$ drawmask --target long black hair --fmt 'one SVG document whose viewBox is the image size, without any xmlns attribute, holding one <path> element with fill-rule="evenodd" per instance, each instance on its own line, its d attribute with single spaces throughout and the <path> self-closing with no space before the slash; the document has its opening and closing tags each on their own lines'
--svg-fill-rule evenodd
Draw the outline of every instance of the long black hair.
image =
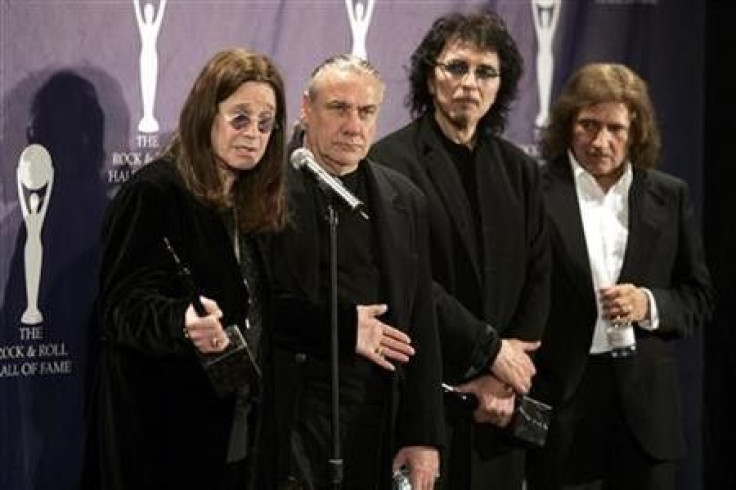
<svg viewBox="0 0 736 490">
<path fill-rule="evenodd" d="M 488 112 L 480 119 L 479 126 L 498 135 L 503 131 L 511 104 L 517 93 L 517 86 L 523 72 L 523 60 L 515 42 L 502 19 L 491 10 L 468 14 L 454 13 L 445 15 L 436 19 L 429 31 L 412 55 L 409 79 L 410 83 L 410 91 L 405 102 L 414 117 L 434 111 L 434 100 L 428 89 L 428 81 L 434 74 L 437 58 L 449 43 L 457 41 L 468 44 L 482 51 L 491 51 L 497 53 L 500 63 L 501 83 L 495 101 Z"/>
</svg>

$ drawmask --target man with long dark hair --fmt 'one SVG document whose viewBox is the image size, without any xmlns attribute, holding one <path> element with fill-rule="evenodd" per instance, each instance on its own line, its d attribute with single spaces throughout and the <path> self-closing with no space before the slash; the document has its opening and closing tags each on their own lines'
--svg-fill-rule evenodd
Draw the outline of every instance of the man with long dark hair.
<svg viewBox="0 0 736 490">
<path fill-rule="evenodd" d="M 550 121 L 542 136 L 542 152 L 547 161 L 544 176 L 544 196 L 550 224 L 553 255 L 552 302 L 549 321 L 538 357 L 538 374 L 534 388 L 536 395 L 556 406 L 545 448 L 530 455 L 530 489 L 588 488 L 633 489 L 675 489 L 676 465 L 685 448 L 681 409 L 675 339 L 688 336 L 707 321 L 713 308 L 713 293 L 687 185 L 683 181 L 653 169 L 659 160 L 660 138 L 653 105 L 645 82 L 627 66 L 610 63 L 594 63 L 583 66 L 571 78 L 552 107 Z"/>
<path fill-rule="evenodd" d="M 450 14 L 437 19 L 412 56 L 408 104 L 416 120 L 380 141 L 373 148 L 370 156 L 410 177 L 424 192 L 429 203 L 433 291 L 442 346 L 444 381 L 476 396 L 480 404 L 474 413 L 453 403 L 453 394 L 446 394 L 446 418 L 449 431 L 449 446 L 443 457 L 442 482 L 445 489 L 521 489 L 524 471 L 524 452 L 510 444 L 504 429 L 510 421 L 518 395 L 528 392 L 535 369 L 530 355 L 538 346 L 548 309 L 549 256 L 537 163 L 500 136 L 522 72 L 522 60 L 516 45 L 501 19 L 493 13 Z"/>
<path fill-rule="evenodd" d="M 202 365 L 201 356 L 219 356 L 231 343 L 225 327 L 238 328 L 250 345 L 257 362 L 261 360 L 261 336 L 265 332 L 262 270 L 257 237 L 282 229 L 286 218 L 283 165 L 285 108 L 283 80 L 270 58 L 239 47 L 218 52 L 202 69 L 183 106 L 176 135 L 161 156 L 144 167 L 122 186 L 108 209 L 102 234 L 104 248 L 99 305 L 103 330 L 103 348 L 92 410 L 83 487 L 92 490 L 158 490 L 168 488 L 204 488 L 220 490 L 264 488 L 253 481 L 261 466 L 255 457 L 260 412 L 258 380 L 241 380 L 228 392 L 218 393 Z M 164 239 L 189 270 L 195 291 L 189 290 Z M 199 306 L 191 295 L 201 295 Z"/>
</svg>

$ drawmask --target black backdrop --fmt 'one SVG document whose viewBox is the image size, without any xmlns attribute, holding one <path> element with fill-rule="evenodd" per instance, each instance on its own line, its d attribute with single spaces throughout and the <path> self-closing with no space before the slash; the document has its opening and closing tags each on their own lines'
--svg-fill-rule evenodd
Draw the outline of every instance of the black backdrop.
<svg viewBox="0 0 736 490">
<path fill-rule="evenodd" d="M 732 444 L 736 437 L 736 356 L 734 351 L 736 332 L 733 328 L 733 311 L 730 307 L 736 304 L 736 289 L 733 282 L 736 277 L 736 224 L 734 198 L 734 156 L 733 148 L 736 137 L 734 90 L 734 66 L 736 42 L 736 7 L 731 0 L 709 0 L 706 18 L 706 81 L 704 193 L 704 236 L 709 264 L 718 295 L 717 310 L 713 321 L 704 332 L 704 461 L 705 489 L 736 489 L 736 461 Z"/>
</svg>

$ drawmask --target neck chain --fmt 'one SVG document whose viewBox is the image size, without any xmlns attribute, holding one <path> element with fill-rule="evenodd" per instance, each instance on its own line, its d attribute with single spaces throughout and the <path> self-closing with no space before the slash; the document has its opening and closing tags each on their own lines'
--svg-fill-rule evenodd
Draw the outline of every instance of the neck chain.
<svg viewBox="0 0 736 490">
<path fill-rule="evenodd" d="M 233 219 L 234 223 L 233 234 L 233 243 L 235 256 L 238 264 L 241 264 L 241 252 L 239 231 L 238 220 L 237 206 L 233 206 Z"/>
<path fill-rule="evenodd" d="M 233 244 L 235 256 L 240 270 L 241 275 L 247 294 L 247 303 L 248 307 L 246 311 L 245 325 L 246 331 L 251 328 L 249 317 L 251 306 L 253 301 L 251 287 L 248 278 L 248 257 L 241 257 L 242 254 L 240 234 L 238 224 L 238 216 L 237 207 L 233 205 L 233 218 L 234 222 L 233 235 Z M 243 259 L 245 259 L 246 265 L 243 264 Z"/>
</svg>

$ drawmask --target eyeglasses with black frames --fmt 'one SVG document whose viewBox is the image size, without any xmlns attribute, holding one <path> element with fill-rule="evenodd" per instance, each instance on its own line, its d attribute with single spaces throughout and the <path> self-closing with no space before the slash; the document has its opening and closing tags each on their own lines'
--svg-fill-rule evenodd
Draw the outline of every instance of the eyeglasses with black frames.
<svg viewBox="0 0 736 490">
<path fill-rule="evenodd" d="M 469 63 L 463 60 L 452 60 L 446 63 L 436 62 L 434 65 L 440 67 L 444 70 L 453 78 L 460 79 L 464 78 L 470 71 L 471 67 Z M 477 80 L 484 82 L 500 77 L 500 72 L 495 67 L 488 65 L 483 64 L 475 66 L 474 73 Z"/>
<path fill-rule="evenodd" d="M 249 127 L 254 121 L 258 131 L 263 134 L 271 133 L 277 126 L 277 124 L 274 116 L 269 116 L 256 119 L 244 112 L 240 112 L 232 115 L 223 115 L 224 118 L 233 129 L 239 132 L 244 130 Z"/>
</svg>

